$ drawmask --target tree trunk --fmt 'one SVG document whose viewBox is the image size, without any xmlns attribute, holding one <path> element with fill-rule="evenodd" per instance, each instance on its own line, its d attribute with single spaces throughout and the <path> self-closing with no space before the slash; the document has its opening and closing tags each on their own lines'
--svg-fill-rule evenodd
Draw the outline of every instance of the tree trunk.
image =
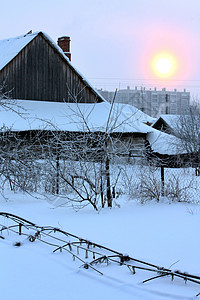
<svg viewBox="0 0 200 300">
<path fill-rule="evenodd" d="M 106 160 L 106 174 L 107 190 L 107 199 L 108 207 L 112 207 L 112 196 L 111 192 L 110 179 L 110 174 L 109 163 L 109 159 L 107 155 Z"/>
</svg>

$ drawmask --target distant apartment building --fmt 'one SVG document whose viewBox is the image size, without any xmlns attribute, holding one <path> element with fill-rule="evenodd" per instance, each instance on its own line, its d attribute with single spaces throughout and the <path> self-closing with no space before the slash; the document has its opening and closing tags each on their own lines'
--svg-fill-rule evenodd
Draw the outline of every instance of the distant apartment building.
<svg viewBox="0 0 200 300">
<path fill-rule="evenodd" d="M 138 89 L 136 86 L 135 89 L 131 89 L 128 86 L 127 89 L 119 89 L 116 95 L 115 102 L 133 105 L 144 112 L 153 117 L 156 117 L 161 114 L 181 114 L 187 112 L 190 104 L 190 92 L 186 92 L 186 90 L 180 91 L 175 90 L 173 91 L 168 91 L 164 88 L 161 90 L 157 90 L 156 88 L 152 89 L 148 89 L 144 88 Z M 114 96 L 114 92 L 106 91 L 101 89 L 97 91 L 108 101 L 111 102 Z"/>
</svg>

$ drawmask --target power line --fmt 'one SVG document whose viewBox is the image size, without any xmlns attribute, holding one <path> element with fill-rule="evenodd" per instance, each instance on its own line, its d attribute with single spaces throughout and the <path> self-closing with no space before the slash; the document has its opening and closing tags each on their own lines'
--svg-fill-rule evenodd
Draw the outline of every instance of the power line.
<svg viewBox="0 0 200 300">
<path fill-rule="evenodd" d="M 130 81 L 150 81 L 167 82 L 179 81 L 182 82 L 200 82 L 200 79 L 187 79 L 189 80 L 183 79 L 184 80 L 180 79 L 158 79 L 142 78 L 128 78 L 112 77 L 88 77 L 89 80 L 113 80 Z"/>
<path fill-rule="evenodd" d="M 103 82 L 99 83 L 96 83 L 94 84 L 100 86 L 103 85 L 107 86 L 116 85 L 116 82 L 114 83 Z M 200 87 L 200 85 L 184 85 L 186 87 L 196 88 Z M 179 85 L 181 84 L 175 86 L 179 86 L 182 87 L 183 85 Z M 160 84 L 157 85 L 163 86 L 163 83 L 162 85 Z M 119 83 L 120 82 L 117 83 L 118 85 Z M 149 85 L 151 84 L 146 84 Z M 128 83 L 127 81 L 126 83 Z"/>
</svg>

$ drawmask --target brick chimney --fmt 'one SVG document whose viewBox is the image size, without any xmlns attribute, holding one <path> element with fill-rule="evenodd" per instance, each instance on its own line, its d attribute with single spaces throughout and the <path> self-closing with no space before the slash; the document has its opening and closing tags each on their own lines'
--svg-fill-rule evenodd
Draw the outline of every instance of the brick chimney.
<svg viewBox="0 0 200 300">
<path fill-rule="evenodd" d="M 70 44 L 70 37 L 65 36 L 58 38 L 58 39 L 57 43 L 59 47 L 63 50 L 64 53 L 69 59 L 71 61 Z"/>
</svg>

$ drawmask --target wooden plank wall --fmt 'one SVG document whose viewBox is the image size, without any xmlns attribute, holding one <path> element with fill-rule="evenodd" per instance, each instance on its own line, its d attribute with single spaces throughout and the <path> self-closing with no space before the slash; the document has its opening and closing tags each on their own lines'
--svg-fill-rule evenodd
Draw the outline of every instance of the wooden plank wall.
<svg viewBox="0 0 200 300">
<path fill-rule="evenodd" d="M 42 35 L 38 35 L 35 39 L 32 40 L 30 44 L 25 47 L 0 73 L 0 83 L 5 81 L 6 84 L 5 91 L 11 91 L 11 97 L 17 99 L 38 100 L 63 102 L 63 100 L 67 102 L 74 102 L 74 99 L 70 98 L 69 88 L 71 92 L 80 103 L 87 103 L 102 102 L 91 89 L 85 85 L 81 78 L 76 73 L 72 68 L 45 39 Z"/>
</svg>

